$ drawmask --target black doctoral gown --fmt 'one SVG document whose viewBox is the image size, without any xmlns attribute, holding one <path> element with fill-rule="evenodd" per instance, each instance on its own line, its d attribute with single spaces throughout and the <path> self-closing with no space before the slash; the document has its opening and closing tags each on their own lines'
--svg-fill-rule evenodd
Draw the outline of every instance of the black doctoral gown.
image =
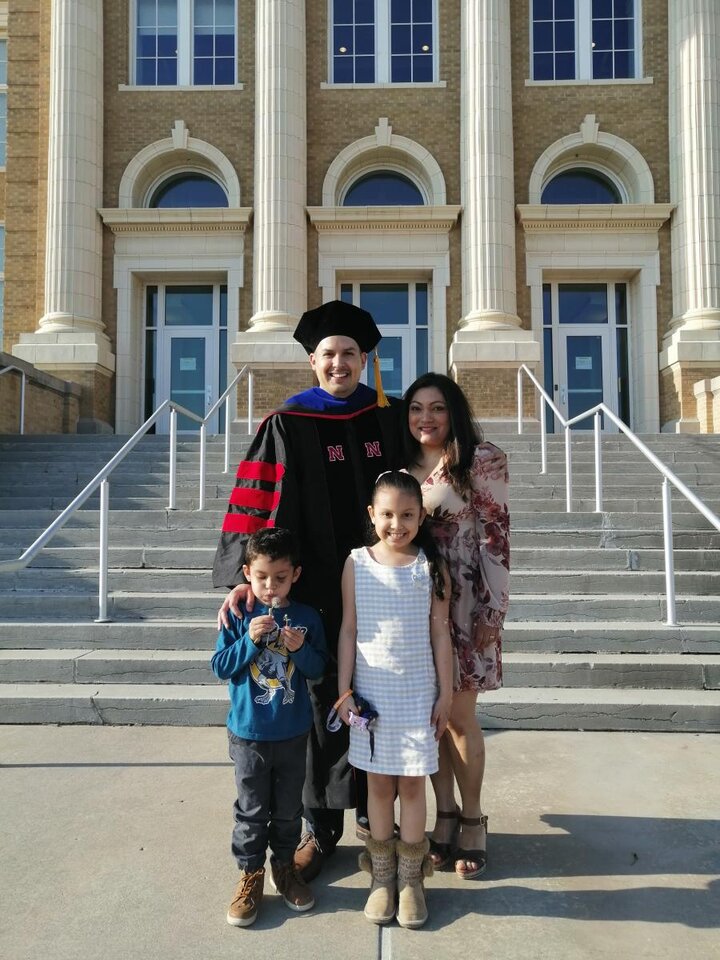
<svg viewBox="0 0 720 960">
<path fill-rule="evenodd" d="M 217 587 L 230 587 L 246 581 L 242 573 L 246 541 L 251 534 L 268 526 L 292 529 L 300 543 L 303 571 L 291 594 L 294 599 L 319 609 L 324 621 L 330 660 L 324 679 L 309 685 L 315 718 L 308 749 L 308 767 L 303 800 L 306 807 L 343 809 L 354 805 L 354 782 L 347 760 L 347 728 L 331 734 L 324 728 L 328 711 L 337 696 L 337 642 L 342 613 L 340 581 L 344 563 L 349 551 L 367 541 L 367 508 L 373 484 L 380 473 L 400 464 L 399 403 L 378 409 L 375 392 L 361 385 L 349 400 L 339 401 L 316 387 L 296 396 L 263 421 L 244 461 L 239 466 L 214 563 L 213 582 Z"/>
</svg>

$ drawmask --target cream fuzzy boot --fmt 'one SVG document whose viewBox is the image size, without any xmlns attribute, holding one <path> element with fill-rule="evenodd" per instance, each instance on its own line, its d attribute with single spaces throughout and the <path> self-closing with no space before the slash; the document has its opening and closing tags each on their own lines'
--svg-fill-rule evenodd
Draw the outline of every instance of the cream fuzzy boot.
<svg viewBox="0 0 720 960">
<path fill-rule="evenodd" d="M 428 916 L 423 887 L 423 879 L 432 875 L 433 871 L 432 861 L 429 855 L 429 842 L 427 838 L 412 845 L 401 840 L 397 840 L 398 874 L 398 885 L 399 899 L 397 913 L 397 921 L 403 928 L 420 928 L 426 921 Z"/>
<path fill-rule="evenodd" d="M 361 853 L 359 859 L 359 868 L 372 876 L 372 885 L 364 910 L 364 915 L 369 921 L 379 924 L 389 923 L 395 917 L 396 881 L 397 864 L 396 855 L 396 842 L 394 838 L 384 841 L 377 841 L 369 837 L 366 842 L 366 850 Z"/>
</svg>

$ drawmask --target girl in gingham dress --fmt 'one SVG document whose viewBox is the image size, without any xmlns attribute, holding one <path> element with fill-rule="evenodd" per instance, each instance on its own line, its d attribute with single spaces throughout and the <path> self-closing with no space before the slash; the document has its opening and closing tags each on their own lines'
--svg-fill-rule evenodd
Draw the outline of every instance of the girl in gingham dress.
<svg viewBox="0 0 720 960">
<path fill-rule="evenodd" d="M 444 567 L 423 527 L 425 515 L 419 483 L 408 472 L 388 471 L 377 479 L 368 511 L 378 541 L 371 547 L 353 550 L 345 565 L 342 579 L 343 617 L 338 646 L 339 717 L 350 726 L 350 764 L 368 773 L 368 811 L 371 835 L 360 866 L 372 873 L 373 883 L 364 914 L 373 922 L 386 923 L 395 915 L 396 877 L 399 886 L 398 921 L 405 927 L 420 927 L 427 917 L 421 878 L 429 868 L 424 777 L 438 770 L 438 741 L 445 730 L 452 699 L 452 668 L 449 623 L 450 584 Z M 359 713 L 353 691 L 378 713 L 372 734 L 351 722 Z M 400 800 L 400 839 L 394 840 L 394 797 Z"/>
</svg>

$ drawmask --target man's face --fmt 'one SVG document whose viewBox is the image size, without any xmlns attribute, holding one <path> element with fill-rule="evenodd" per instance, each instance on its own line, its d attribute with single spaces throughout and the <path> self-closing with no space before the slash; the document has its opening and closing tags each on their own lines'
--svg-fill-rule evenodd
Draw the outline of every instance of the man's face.
<svg viewBox="0 0 720 960">
<path fill-rule="evenodd" d="M 311 366 L 322 389 L 333 396 L 343 398 L 350 396 L 357 387 L 367 359 L 367 354 L 361 351 L 356 341 L 351 338 L 343 336 L 331 336 L 320 341 L 315 350 L 309 357 Z"/>
</svg>

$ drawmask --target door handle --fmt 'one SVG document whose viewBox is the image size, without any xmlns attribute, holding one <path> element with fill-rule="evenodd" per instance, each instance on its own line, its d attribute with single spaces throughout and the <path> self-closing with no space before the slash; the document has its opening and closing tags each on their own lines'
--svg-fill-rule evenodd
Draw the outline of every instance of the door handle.
<svg viewBox="0 0 720 960">
<path fill-rule="evenodd" d="M 206 387 L 206 409 L 209 409 L 211 402 L 212 396 L 211 391 L 211 390 L 210 386 Z"/>
<path fill-rule="evenodd" d="M 564 405 L 567 400 L 567 395 L 566 386 L 562 385 L 560 388 L 560 403 Z"/>
</svg>

